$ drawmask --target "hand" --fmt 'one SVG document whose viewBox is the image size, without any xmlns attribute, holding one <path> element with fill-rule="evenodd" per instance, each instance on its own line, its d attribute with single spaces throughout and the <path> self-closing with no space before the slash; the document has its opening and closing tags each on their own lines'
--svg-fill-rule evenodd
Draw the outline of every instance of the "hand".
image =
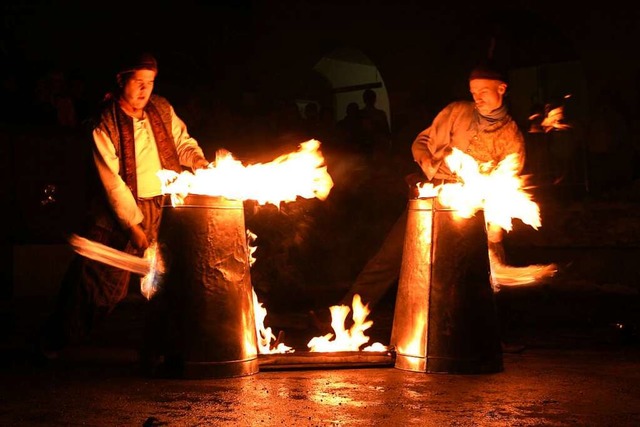
<svg viewBox="0 0 640 427">
<path fill-rule="evenodd" d="M 194 170 L 199 169 L 205 169 L 209 167 L 210 162 L 204 158 L 199 158 L 194 162 L 193 167 Z"/>
<path fill-rule="evenodd" d="M 422 171 L 418 171 L 420 172 L 416 172 L 406 175 L 404 178 L 405 182 L 408 186 L 410 189 L 416 187 L 418 184 L 423 182 L 427 180 L 427 179 Z"/>
<path fill-rule="evenodd" d="M 130 227 L 130 239 L 131 243 L 135 249 L 142 253 L 149 247 L 149 243 L 145 233 L 141 226 L 138 224 Z"/>
<path fill-rule="evenodd" d="M 424 182 L 426 178 L 421 170 L 420 172 L 416 172 L 406 175 L 404 179 L 408 187 L 409 191 L 408 198 L 411 199 L 415 199 L 419 197 L 419 190 L 418 185 Z"/>
</svg>

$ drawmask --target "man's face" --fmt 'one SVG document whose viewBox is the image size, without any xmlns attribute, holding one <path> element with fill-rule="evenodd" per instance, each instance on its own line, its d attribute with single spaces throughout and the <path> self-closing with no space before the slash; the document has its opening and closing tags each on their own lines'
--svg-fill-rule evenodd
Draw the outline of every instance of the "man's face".
<svg viewBox="0 0 640 427">
<path fill-rule="evenodd" d="M 487 115 L 496 109 L 501 107 L 503 103 L 503 98 L 507 87 L 506 83 L 497 80 L 481 79 L 474 79 L 469 81 L 470 91 L 476 105 L 477 110 L 483 115 Z"/>
<path fill-rule="evenodd" d="M 122 98 L 135 110 L 140 110 L 144 109 L 149 100 L 150 97 L 153 90 L 156 71 L 143 69 L 141 70 L 135 70 L 129 79 L 125 82 L 122 93 Z"/>
</svg>

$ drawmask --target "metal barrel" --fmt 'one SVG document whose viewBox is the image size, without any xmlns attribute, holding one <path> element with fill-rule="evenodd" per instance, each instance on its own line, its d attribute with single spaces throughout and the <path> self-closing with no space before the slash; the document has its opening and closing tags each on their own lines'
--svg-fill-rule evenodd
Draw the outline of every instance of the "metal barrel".
<svg viewBox="0 0 640 427">
<path fill-rule="evenodd" d="M 173 206 L 167 201 L 164 205 L 158 240 L 165 266 L 165 272 L 161 286 L 168 318 L 166 345 L 174 363 L 177 359 L 180 365 L 179 374 L 187 378 L 221 378 L 251 375 L 259 371 L 256 331 L 249 260 L 249 254 L 242 201 L 210 196 L 190 195 L 184 199 L 184 204 Z"/>
<path fill-rule="evenodd" d="M 495 299 L 491 287 L 487 240 L 483 211 L 468 219 L 456 217 L 454 210 L 442 208 L 435 198 L 409 200 L 403 255 L 393 322 L 391 343 L 396 349 L 395 368 L 417 372 L 463 374 L 497 373 L 503 371 L 503 364 Z"/>
</svg>

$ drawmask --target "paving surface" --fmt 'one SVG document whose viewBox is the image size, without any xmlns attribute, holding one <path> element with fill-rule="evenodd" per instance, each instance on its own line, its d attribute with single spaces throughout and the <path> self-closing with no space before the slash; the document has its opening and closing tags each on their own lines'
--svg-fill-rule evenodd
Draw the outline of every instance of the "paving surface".
<svg viewBox="0 0 640 427">
<path fill-rule="evenodd" d="M 13 366 L 1 372 L 3 386 L 0 401 L 0 419 L 3 425 L 174 426 L 255 426 L 259 425 L 316 426 L 352 425 L 408 426 L 478 425 L 495 426 L 637 426 L 640 422 L 640 353 L 639 349 L 552 350 L 537 349 L 504 356 L 505 369 L 501 373 L 486 375 L 455 375 L 409 372 L 390 367 L 347 369 L 270 370 L 236 378 L 186 380 L 147 379 L 137 375 L 133 353 L 124 350 L 92 348 L 75 351 L 48 367 Z"/>
<path fill-rule="evenodd" d="M 59 251 L 40 248 L 17 257 L 15 262 L 27 261 L 15 272 L 23 282 L 15 284 L 16 296 L 0 304 L 0 426 L 426 426 L 640 426 L 640 279 L 637 268 L 640 244 L 636 205 L 573 206 L 545 206 L 545 227 L 536 233 L 516 228 L 504 244 L 512 265 L 557 262 L 561 271 L 547 284 L 518 288 L 505 288 L 496 295 L 503 342 L 526 345 L 523 353 L 503 353 L 504 370 L 498 373 L 475 375 L 435 374 L 399 370 L 392 363 L 351 366 L 274 366 L 261 356 L 259 372 L 235 378 L 170 379 L 140 375 L 136 354 L 141 336 L 145 300 L 133 292 L 83 346 L 67 349 L 47 364 L 35 364 L 26 356 L 29 341 L 51 305 L 58 277 L 39 277 L 47 260 L 50 268 L 60 263 Z M 308 315 L 308 309 L 326 308 L 346 290 L 343 285 L 332 284 L 324 289 L 317 286 L 280 294 L 274 289 L 269 302 L 283 301 L 280 305 L 267 305 L 266 325 L 283 332 L 284 342 L 302 356 L 310 339 L 319 335 Z M 368 332 L 372 342 L 389 343 L 394 305 L 392 294 L 369 317 L 375 322 Z M 31 295 L 25 290 L 49 287 L 45 295 Z M 34 259 L 40 264 L 40 269 L 31 268 Z"/>
<path fill-rule="evenodd" d="M 0 424 L 10 426 L 56 425 L 65 426 L 273 426 L 444 426 L 635 426 L 640 425 L 640 346 L 635 336 L 624 330 L 625 325 L 607 325 L 577 328 L 564 313 L 565 325 L 527 327 L 527 321 L 519 320 L 510 333 L 527 346 L 520 354 L 503 353 L 504 371 L 492 374 L 470 375 L 434 374 L 399 370 L 389 363 L 355 366 L 281 368 L 265 362 L 262 356 L 259 373 L 233 378 L 166 379 L 143 377 L 138 371 L 136 347 L 141 325 L 140 310 L 143 300 L 132 296 L 123 303 L 85 345 L 64 350 L 57 359 L 45 365 L 29 363 L 19 336 L 4 344 L 0 374 Z M 273 317 L 301 356 L 306 340 L 315 333 L 305 322 L 304 313 L 285 313 Z M 381 307 L 371 332 L 372 338 L 384 341 L 389 331 L 392 311 L 389 305 Z M 548 317 L 555 321 L 562 301 L 548 295 L 541 301 L 549 305 Z M 37 324 L 37 316 L 17 317 L 22 327 Z M 512 310 L 524 315 L 517 298 L 511 298 Z M 529 292 L 527 307 L 536 306 L 536 292 Z"/>
</svg>

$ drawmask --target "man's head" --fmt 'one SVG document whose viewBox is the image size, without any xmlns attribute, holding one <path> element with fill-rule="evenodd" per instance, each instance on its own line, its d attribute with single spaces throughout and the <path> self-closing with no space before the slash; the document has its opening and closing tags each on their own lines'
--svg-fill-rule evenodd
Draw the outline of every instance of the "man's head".
<svg viewBox="0 0 640 427">
<path fill-rule="evenodd" d="M 142 110 L 148 102 L 153 90 L 155 78 L 158 70 L 156 59 L 151 55 L 147 53 L 143 53 L 124 62 L 117 75 L 117 80 L 121 93 L 120 98 L 134 110 Z"/>
<path fill-rule="evenodd" d="M 351 102 L 347 105 L 346 110 L 346 116 L 351 117 L 356 117 L 359 113 L 359 107 L 358 103 L 354 102 Z"/>
<path fill-rule="evenodd" d="M 478 111 L 483 115 L 488 115 L 493 111 L 501 107 L 508 87 L 506 75 L 500 68 L 489 62 L 485 62 L 473 68 L 469 76 L 469 87 Z"/>
<path fill-rule="evenodd" d="M 363 93 L 363 101 L 366 106 L 374 106 L 376 102 L 377 98 L 377 96 L 374 90 L 370 89 L 366 89 Z"/>
</svg>

